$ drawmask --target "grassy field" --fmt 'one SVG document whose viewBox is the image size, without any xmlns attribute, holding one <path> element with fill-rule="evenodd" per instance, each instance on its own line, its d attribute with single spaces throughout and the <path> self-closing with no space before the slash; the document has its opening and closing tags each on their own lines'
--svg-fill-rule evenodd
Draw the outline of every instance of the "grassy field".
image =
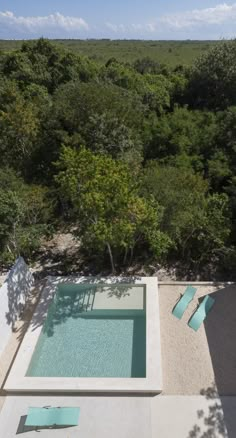
<svg viewBox="0 0 236 438">
<path fill-rule="evenodd" d="M 56 44 L 62 45 L 77 53 L 86 55 L 98 62 L 105 63 L 109 58 L 114 57 L 118 60 L 131 63 L 137 59 L 142 58 L 147 56 L 155 60 L 173 67 L 179 64 L 191 65 L 196 58 L 202 53 L 210 48 L 214 44 L 219 44 L 219 42 L 213 41 L 155 41 L 133 40 L 55 40 Z M 0 40 L 0 51 L 10 51 L 19 48 L 22 42 L 14 40 L 12 41 Z"/>
</svg>

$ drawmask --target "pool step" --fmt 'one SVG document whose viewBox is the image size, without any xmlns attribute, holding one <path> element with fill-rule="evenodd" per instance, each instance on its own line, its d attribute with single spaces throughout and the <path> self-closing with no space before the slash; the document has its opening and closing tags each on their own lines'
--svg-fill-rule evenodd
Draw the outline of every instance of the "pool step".
<svg viewBox="0 0 236 438">
<path fill-rule="evenodd" d="M 93 309 L 93 307 L 95 296 L 95 294 L 96 292 L 94 287 L 93 291 L 85 292 L 85 293 L 81 295 L 80 302 L 81 306 L 85 312 L 94 310 Z"/>
</svg>

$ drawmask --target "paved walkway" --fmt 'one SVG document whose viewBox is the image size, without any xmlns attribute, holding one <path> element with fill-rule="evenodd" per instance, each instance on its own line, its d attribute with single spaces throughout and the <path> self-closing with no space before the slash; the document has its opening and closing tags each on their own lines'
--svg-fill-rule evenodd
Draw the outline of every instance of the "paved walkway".
<svg viewBox="0 0 236 438">
<path fill-rule="evenodd" d="M 0 396 L 0 413 L 1 411 L 1 410 L 5 400 L 5 396 Z"/>
<path fill-rule="evenodd" d="M 218 398 L 209 393 L 212 398 L 201 396 L 162 396 L 156 397 L 152 400 L 151 405 L 152 434 L 151 438 L 236 438 L 236 397 L 224 397 Z"/>
<path fill-rule="evenodd" d="M 50 396 L 9 396 L 5 402 L 2 410 L 0 414 L 0 437 L 8 438 L 12 438 L 22 433 L 27 432 L 25 435 L 29 438 L 36 437 L 35 429 L 32 431 L 24 425 L 28 407 L 31 406 L 77 406 L 81 408 L 79 426 L 59 429 L 40 429 L 40 437 L 74 438 L 74 437 L 93 438 L 146 438 L 151 437 L 151 419 L 150 400 L 146 397 L 127 397 L 113 396 L 102 397 L 92 396 L 79 397 L 64 396 L 60 397 Z"/>
<path fill-rule="evenodd" d="M 157 396 L 153 397 L 125 396 L 46 396 L 8 396 L 0 414 L 0 437 L 13 438 L 25 433 L 26 438 L 35 438 L 35 428 L 24 427 L 28 406 L 77 406 L 81 408 L 79 426 L 53 429 L 40 428 L 40 437 L 45 438 L 76 438 L 80 437 L 87 438 L 179 438 L 236 438 L 236 397 L 217 397 L 209 397 L 201 396 Z"/>
</svg>

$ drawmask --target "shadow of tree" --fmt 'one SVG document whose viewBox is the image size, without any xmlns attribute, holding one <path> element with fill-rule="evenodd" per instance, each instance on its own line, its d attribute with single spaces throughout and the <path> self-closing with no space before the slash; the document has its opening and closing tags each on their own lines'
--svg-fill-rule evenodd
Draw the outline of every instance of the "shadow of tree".
<svg viewBox="0 0 236 438">
<path fill-rule="evenodd" d="M 101 277 L 77 277 L 70 276 L 66 277 L 49 277 L 48 281 L 44 289 L 39 303 L 34 312 L 31 323 L 32 331 L 43 325 L 43 331 L 49 336 L 53 335 L 54 326 L 66 322 L 68 318 L 79 318 L 83 312 L 87 312 L 93 308 L 94 299 L 96 294 L 107 292 L 107 298 L 115 298 L 118 300 L 128 295 L 134 285 L 134 277 L 109 277 L 109 284 L 107 284 L 107 278 Z"/>
<path fill-rule="evenodd" d="M 192 429 L 189 433 L 188 438 L 229 438 L 225 421 L 225 417 L 223 408 L 221 400 L 218 393 L 215 385 L 206 389 L 202 389 L 200 393 L 201 395 L 206 397 L 206 399 L 210 401 L 207 413 L 202 410 L 197 411 L 198 420 L 203 421 L 202 427 L 199 426 L 199 424 L 195 424 Z"/>
<path fill-rule="evenodd" d="M 20 345 L 21 341 L 22 341 L 27 330 L 30 324 L 35 310 L 39 301 L 42 291 L 44 288 L 46 284 L 46 279 L 36 282 L 28 297 L 25 308 L 21 314 L 19 319 L 15 327 L 14 331 L 17 335 L 17 339 Z"/>
<path fill-rule="evenodd" d="M 236 305 L 236 284 L 225 284 L 217 288 L 217 290 L 210 295 L 215 299 L 214 307 L 205 320 L 204 323 L 205 332 L 209 348 L 217 389 L 220 396 L 236 395 L 236 381 L 235 377 L 236 353 L 234 335 L 236 328 L 236 315 L 235 311 Z"/>
<path fill-rule="evenodd" d="M 11 327 L 13 331 L 15 328 L 15 324 L 17 320 L 22 313 L 34 282 L 34 279 L 32 275 L 22 257 L 19 257 L 16 261 L 13 267 L 9 273 L 5 282 L 7 287 L 8 305 L 8 312 L 7 310 L 6 315 L 7 324 L 12 326 Z"/>
</svg>

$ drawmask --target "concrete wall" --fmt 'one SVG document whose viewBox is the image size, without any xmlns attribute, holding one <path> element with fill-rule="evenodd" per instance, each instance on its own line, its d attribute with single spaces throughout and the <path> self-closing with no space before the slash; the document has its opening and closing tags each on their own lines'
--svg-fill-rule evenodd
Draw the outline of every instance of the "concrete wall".
<svg viewBox="0 0 236 438">
<path fill-rule="evenodd" d="M 27 297 L 33 284 L 33 277 L 22 257 L 19 257 L 10 271 L 3 285 L 0 289 L 0 356 L 6 346 L 13 330 L 16 321 L 24 308 Z"/>
</svg>

